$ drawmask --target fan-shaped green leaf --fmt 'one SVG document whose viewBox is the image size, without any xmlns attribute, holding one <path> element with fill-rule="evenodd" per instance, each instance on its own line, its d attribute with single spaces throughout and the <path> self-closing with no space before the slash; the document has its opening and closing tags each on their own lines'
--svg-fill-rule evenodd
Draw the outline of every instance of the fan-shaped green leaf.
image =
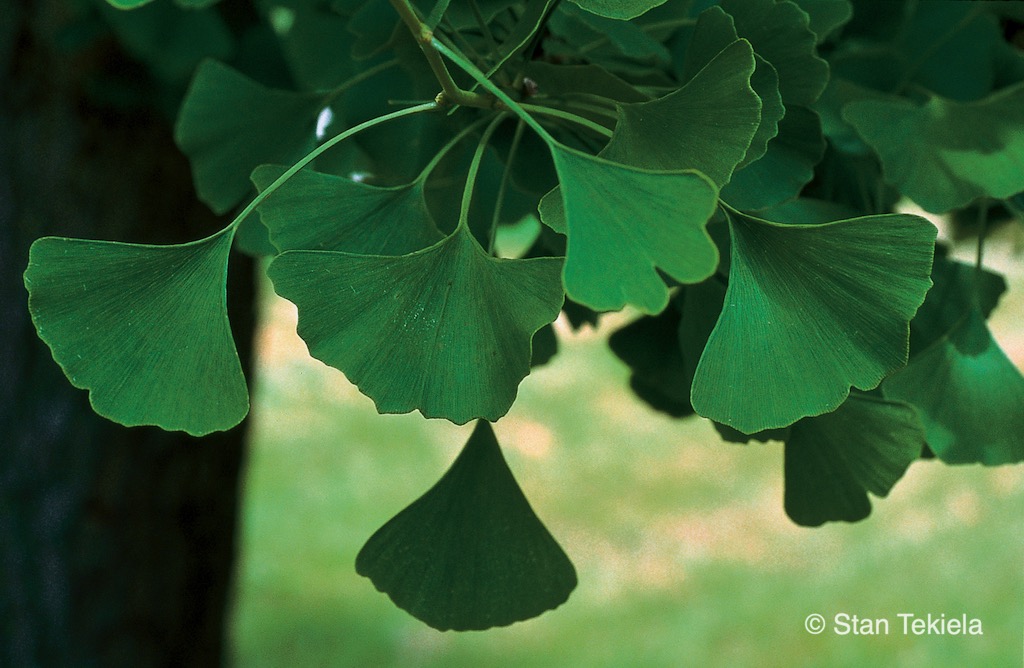
<svg viewBox="0 0 1024 668">
<path fill-rule="evenodd" d="M 152 2 L 154 0 L 106 0 L 110 5 L 118 9 L 125 10 L 129 10 L 137 8 Z"/>
<path fill-rule="evenodd" d="M 266 163 L 294 163 L 314 146 L 315 121 L 323 105 L 322 96 L 269 89 L 216 61 L 206 60 L 199 67 L 180 110 L 175 129 L 175 141 L 190 160 L 197 193 L 216 213 L 224 213 L 240 202 L 251 189 L 248 177 L 256 166 Z"/>
<path fill-rule="evenodd" d="M 728 182 L 736 165 L 744 158 L 760 122 L 761 101 L 750 86 L 750 79 L 756 66 L 749 42 L 737 40 L 722 50 L 684 86 L 661 98 L 647 102 L 618 105 L 618 122 L 613 136 L 600 155 L 612 161 L 648 169 L 695 169 L 704 173 L 720 186 Z"/>
<path fill-rule="evenodd" d="M 926 210 L 938 213 L 961 207 L 980 197 L 1007 198 L 1024 189 L 1024 82 L 974 102 L 963 103 L 932 96 L 922 105 L 897 97 L 887 100 L 868 100 L 852 102 L 843 108 L 842 115 L 878 154 L 882 161 L 885 178 Z"/>
<path fill-rule="evenodd" d="M 667 0 L 570 0 L 575 4 L 592 13 L 609 18 L 624 20 L 631 19 L 641 15 L 655 7 L 664 4 Z"/>
<path fill-rule="evenodd" d="M 567 556 L 531 508 L 510 471 L 489 423 L 479 422 L 458 458 L 437 484 L 377 531 L 361 550 L 356 559 L 356 569 L 401 608 L 438 630 L 482 630 L 532 618 L 563 603 L 577 584 L 575 570 Z"/>
<path fill-rule="evenodd" d="M 869 516 L 871 507 L 867 492 L 884 498 L 922 451 L 926 437 L 916 412 L 910 405 L 855 393 L 833 412 L 801 420 L 792 426 L 785 447 L 785 509 L 792 521 L 804 526 L 818 526 L 829 521 L 855 522 Z"/>
<path fill-rule="evenodd" d="M 816 35 L 808 28 L 808 15 L 790 0 L 722 0 L 721 7 L 733 17 L 737 34 L 751 43 L 755 52 L 770 63 L 778 73 L 781 97 L 787 108 L 791 105 L 810 105 L 816 100 L 827 84 L 829 71 L 827 63 L 816 55 Z"/>
<path fill-rule="evenodd" d="M 668 302 L 668 289 L 658 273 L 659 269 L 676 280 L 686 283 L 700 282 L 714 271 L 718 262 L 718 251 L 704 227 L 717 206 L 717 189 L 704 175 L 694 171 L 648 171 L 619 164 L 553 143 L 551 149 L 559 179 L 568 241 L 563 279 L 568 295 L 578 302 L 596 310 L 618 310 L 629 302 L 645 313 L 658 313 Z"/>
<path fill-rule="evenodd" d="M 401 255 L 422 249 L 440 240 L 442 236 L 435 226 L 424 199 L 423 181 L 418 180 L 407 185 L 392 187 L 376 187 L 346 178 L 303 169 L 276 190 L 259 208 L 262 220 L 270 231 L 271 240 L 279 250 L 321 250 L 380 255 Z M 260 191 L 265 189 L 287 170 L 282 166 L 262 165 L 253 172 L 252 180 Z"/>
<path fill-rule="evenodd" d="M 911 323 L 911 360 L 907 367 L 884 380 L 883 390 L 887 396 L 905 400 L 916 406 L 921 414 L 932 450 L 948 463 L 978 462 L 992 464 L 1020 461 L 1024 456 L 1024 413 L 1019 409 L 1024 403 L 1024 382 L 988 332 L 983 320 L 996 306 L 1007 285 L 999 275 L 948 259 L 941 251 L 936 256 L 932 271 L 933 287 Z"/>
<path fill-rule="evenodd" d="M 885 376 L 907 363 L 909 323 L 931 285 L 930 273 L 936 229 L 927 221 L 916 216 L 893 214 L 843 220 L 821 225 L 786 225 L 735 215 L 731 221 L 731 267 L 725 306 L 696 370 L 691 402 L 698 413 L 748 433 L 789 425 L 798 419 L 835 410 L 853 387 L 866 390 L 876 387 Z"/>
<path fill-rule="evenodd" d="M 298 334 L 307 342 L 311 355 L 340 370 L 367 395 L 374 400 L 380 413 L 403 413 L 418 409 L 427 417 L 442 417 L 461 424 L 476 418 L 496 420 L 506 413 L 515 398 L 519 382 L 529 373 L 533 333 L 556 318 L 564 298 L 558 278 L 562 260 L 553 258 L 522 260 L 496 259 L 485 253 L 466 228 L 460 226 L 455 233 L 429 248 L 404 256 L 359 255 L 326 251 L 289 251 L 275 258 L 268 271 L 277 292 L 299 306 Z"/>
<path fill-rule="evenodd" d="M 24 282 L 29 292 L 29 307 L 38 332 L 73 385 L 90 391 L 90 399 L 96 413 L 127 426 L 149 425 L 201 435 L 236 426 L 248 412 L 248 393 L 227 318 L 225 281 L 232 234 L 227 230 L 201 241 L 169 247 L 50 237 L 39 239 L 32 245 Z"/>
</svg>

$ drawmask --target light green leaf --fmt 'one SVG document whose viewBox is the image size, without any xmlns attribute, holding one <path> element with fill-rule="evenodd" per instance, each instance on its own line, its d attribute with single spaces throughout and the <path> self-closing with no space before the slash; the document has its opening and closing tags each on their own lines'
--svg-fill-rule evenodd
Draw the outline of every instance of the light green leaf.
<svg viewBox="0 0 1024 668">
<path fill-rule="evenodd" d="M 733 17 L 738 36 L 747 39 L 753 46 L 755 52 L 770 63 L 778 73 L 781 97 L 787 108 L 791 105 L 810 105 L 816 100 L 827 84 L 829 71 L 827 63 L 816 55 L 816 35 L 808 28 L 808 17 L 797 5 L 788 0 L 721 0 L 721 8 Z"/>
<path fill-rule="evenodd" d="M 175 141 L 191 162 L 194 181 L 199 197 L 217 213 L 224 213 L 240 202 L 252 190 L 248 177 L 256 166 L 266 163 L 293 163 L 314 147 L 315 121 L 323 105 L 322 96 L 269 89 L 217 61 L 207 60 L 200 65 L 182 104 L 175 128 Z"/>
<path fill-rule="evenodd" d="M 39 336 L 51 349 L 54 358 L 74 386 L 89 390 L 92 405 L 96 413 L 127 426 L 154 425 L 198 436 L 234 427 L 248 412 L 248 393 L 227 318 L 225 280 L 233 234 L 228 229 L 201 241 L 167 247 L 52 237 L 41 238 L 32 245 L 24 280 L 29 293 L 29 308 Z"/>
<path fill-rule="evenodd" d="M 592 13 L 609 18 L 624 20 L 631 19 L 641 15 L 655 7 L 664 4 L 667 0 L 570 0 L 575 4 Z"/>
<path fill-rule="evenodd" d="M 376 187 L 346 178 L 303 169 L 276 190 L 259 208 L 262 220 L 270 231 L 271 240 L 279 250 L 321 250 L 380 255 L 401 255 L 422 249 L 440 240 L 442 236 L 436 227 L 425 203 L 423 181 L 418 180 L 406 185 L 393 187 Z M 263 165 L 253 171 L 252 181 L 260 191 L 264 190 L 288 169 L 282 166 Z"/>
<path fill-rule="evenodd" d="M 659 313 L 668 302 L 668 288 L 657 272 L 663 271 L 675 280 L 686 283 L 699 282 L 714 272 L 718 262 L 718 251 L 704 227 L 717 206 L 717 192 L 712 182 L 696 171 L 647 171 L 612 162 L 552 143 L 551 151 L 559 177 L 565 226 L 568 238 L 563 281 L 568 295 L 574 300 L 595 310 L 618 310 L 628 303 L 647 313 Z"/>
<path fill-rule="evenodd" d="M 746 211 L 758 211 L 795 198 L 814 177 L 814 169 L 824 154 L 825 145 L 818 116 L 814 111 L 801 106 L 789 106 L 778 125 L 778 134 L 768 142 L 765 154 L 757 160 L 737 170 L 729 183 L 721 191 L 721 198 L 735 208 Z"/>
<path fill-rule="evenodd" d="M 577 585 L 576 572 L 567 556 L 536 515 L 512 475 L 489 424 L 480 421 L 457 459 L 437 484 L 377 531 L 360 551 L 356 560 L 356 572 L 370 579 L 378 590 L 387 594 L 396 605 L 438 630 L 482 630 L 535 617 L 562 604 Z"/>
<path fill-rule="evenodd" d="M 920 457 L 924 444 L 924 432 L 916 412 L 910 405 L 854 393 L 832 413 L 801 420 L 792 426 L 785 447 L 785 509 L 792 521 L 804 526 L 818 526 L 829 521 L 855 522 L 869 516 L 871 507 L 867 492 L 884 498 L 913 461 Z"/>
<path fill-rule="evenodd" d="M 731 267 L 725 306 L 696 370 L 691 400 L 698 413 L 748 434 L 789 425 L 800 418 L 832 411 L 844 401 L 852 386 L 864 390 L 875 388 L 884 377 L 907 363 L 909 323 L 931 285 L 930 274 L 936 229 L 926 220 L 912 215 L 892 214 L 842 220 L 821 225 L 787 225 L 734 215 L 731 220 Z"/>
<path fill-rule="evenodd" d="M 760 122 L 761 101 L 750 86 L 750 79 L 756 66 L 749 42 L 737 40 L 722 50 L 684 86 L 661 98 L 646 102 L 617 105 L 618 121 L 614 134 L 600 155 L 613 161 L 642 168 L 663 170 L 695 169 L 704 173 L 720 186 L 728 182 L 736 165 L 744 158 Z"/>
<path fill-rule="evenodd" d="M 964 103 L 932 96 L 923 105 L 901 98 L 857 101 L 845 105 L 841 114 L 879 155 L 886 180 L 929 212 L 940 213 L 962 207 L 979 197 L 1007 198 L 1024 189 L 1024 81 L 977 101 Z"/>
<path fill-rule="evenodd" d="M 929 445 L 938 457 L 948 463 L 981 463 L 991 465 L 1022 461 L 1024 455 L 1024 378 L 992 338 L 983 317 L 994 308 L 1006 284 L 999 276 L 985 271 L 976 276 L 973 267 L 937 257 L 933 273 L 934 286 L 911 325 L 911 359 L 909 365 L 885 380 L 883 390 L 887 396 L 908 401 L 920 410 L 927 432 Z"/>
<path fill-rule="evenodd" d="M 359 255 L 327 251 L 289 251 L 275 258 L 268 271 L 277 293 L 299 306 L 298 334 L 307 342 L 311 355 L 340 370 L 368 396 L 374 400 L 380 413 L 403 413 L 418 409 L 425 417 L 443 417 L 461 425 L 475 418 L 498 420 L 512 405 L 520 381 L 529 373 L 533 333 L 556 318 L 564 300 L 559 278 L 561 259 L 506 260 L 490 257 L 463 226 L 450 236 L 429 248 L 404 256 Z"/>
</svg>

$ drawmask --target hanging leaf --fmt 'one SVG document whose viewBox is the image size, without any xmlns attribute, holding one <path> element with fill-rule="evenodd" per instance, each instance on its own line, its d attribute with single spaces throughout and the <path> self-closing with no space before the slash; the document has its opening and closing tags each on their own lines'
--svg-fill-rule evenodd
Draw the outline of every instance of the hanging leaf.
<svg viewBox="0 0 1024 668">
<path fill-rule="evenodd" d="M 911 324 L 911 360 L 907 367 L 886 379 L 882 387 L 887 396 L 909 402 L 920 410 L 931 449 L 946 463 L 981 463 L 990 465 L 1022 461 L 1024 453 L 1024 378 L 992 338 L 983 318 L 994 309 L 1006 286 L 1001 277 L 986 271 L 977 273 L 973 267 L 937 256 L 933 271 L 934 286 Z"/>
<path fill-rule="evenodd" d="M 422 249 L 439 241 L 442 236 L 435 225 L 424 200 L 424 181 L 418 180 L 406 185 L 393 187 L 376 187 L 346 178 L 303 169 L 293 176 L 268 197 L 259 208 L 260 216 L 270 232 L 271 240 L 279 250 L 321 250 L 380 255 L 404 255 Z M 252 181 L 260 191 L 264 190 L 287 170 L 282 166 L 263 165 L 253 171 Z"/>
<path fill-rule="evenodd" d="M 791 105 L 810 105 L 817 99 L 827 84 L 829 71 L 827 63 L 816 55 L 816 36 L 808 27 L 807 16 L 797 5 L 788 0 L 721 0 L 721 8 L 733 17 L 737 34 L 751 43 L 755 52 L 771 64 L 778 73 L 781 97 L 787 108 Z"/>
<path fill-rule="evenodd" d="M 941 213 L 962 207 L 979 197 L 1007 198 L 1024 189 L 1024 92 L 1024 82 L 974 102 L 964 103 L 933 96 L 921 105 L 896 96 L 888 100 L 868 100 L 852 102 L 843 107 L 842 115 L 878 154 L 882 162 L 886 180 L 929 212 Z"/>
<path fill-rule="evenodd" d="M 800 418 L 829 412 L 840 406 L 852 387 L 864 390 L 875 388 L 884 377 L 907 363 L 909 323 L 931 285 L 930 273 L 936 229 L 926 220 L 911 215 L 893 214 L 849 219 L 821 225 L 785 225 L 748 217 L 731 217 L 731 268 L 724 310 L 709 339 L 695 373 L 692 402 L 697 413 L 749 434 L 788 425 Z"/>
<path fill-rule="evenodd" d="M 639 397 L 654 408 L 675 417 L 683 417 L 694 413 L 690 402 L 690 381 L 679 343 L 680 307 L 685 299 L 685 292 L 681 292 L 661 313 L 655 316 L 645 316 L 612 333 L 608 341 L 610 349 L 631 368 L 630 386 Z"/>
<path fill-rule="evenodd" d="M 324 251 L 289 251 L 275 258 L 268 271 L 277 293 L 299 306 L 298 334 L 306 341 L 312 356 L 340 370 L 375 402 L 379 413 L 405 413 L 418 409 L 425 417 L 442 417 L 462 425 L 475 417 L 496 420 L 506 413 L 514 400 L 520 381 L 530 372 L 531 338 L 542 326 L 556 319 L 564 298 L 559 282 L 560 259 L 507 260 L 490 257 L 463 226 L 450 236 L 424 250 L 396 257 Z"/>
<path fill-rule="evenodd" d="M 315 121 L 323 105 L 322 96 L 269 89 L 216 61 L 207 60 L 200 65 L 182 104 L 175 128 L 175 141 L 190 160 L 197 193 L 216 213 L 224 213 L 239 203 L 252 190 L 248 177 L 256 166 L 266 163 L 294 163 L 314 147 Z"/>
<path fill-rule="evenodd" d="M 722 50 L 684 86 L 661 98 L 647 102 L 617 105 L 618 120 L 614 134 L 600 155 L 613 161 L 647 169 L 694 169 L 702 172 L 720 186 L 728 182 L 736 165 L 744 158 L 760 122 L 761 101 L 750 86 L 750 80 L 755 68 L 753 53 L 748 42 L 737 40 Z"/>
<path fill-rule="evenodd" d="M 628 302 L 647 314 L 660 312 L 668 302 L 668 288 L 657 272 L 663 271 L 675 280 L 686 283 L 699 282 L 715 271 L 719 255 L 704 227 L 718 204 L 715 186 L 704 175 L 694 171 L 648 171 L 619 164 L 552 143 L 551 150 L 559 177 L 565 227 L 568 238 L 563 280 L 568 295 L 578 302 L 595 310 L 619 310 Z"/>
<path fill-rule="evenodd" d="M 608 18 L 623 20 L 628 20 L 641 15 L 655 7 L 664 4 L 667 0 L 570 0 L 575 4 L 591 13 Z"/>
<path fill-rule="evenodd" d="M 438 630 L 482 630 L 532 618 L 563 603 L 578 583 L 572 563 L 533 511 L 510 471 L 489 423 L 479 421 L 459 457 L 436 485 L 388 522 L 372 536 L 356 557 L 356 571 L 369 579 L 398 606 Z"/>
<path fill-rule="evenodd" d="M 127 426 L 154 425 L 199 436 L 236 426 L 248 412 L 248 392 L 228 322 L 225 283 L 232 236 L 230 228 L 201 241 L 171 246 L 156 246 L 52 237 L 39 238 L 32 246 L 24 280 L 29 293 L 29 307 L 40 338 L 50 347 L 54 358 L 74 386 L 89 390 L 91 403 L 96 413 Z"/>
<path fill-rule="evenodd" d="M 907 404 L 854 393 L 834 412 L 801 420 L 792 426 L 785 447 L 785 511 L 793 521 L 804 526 L 818 526 L 829 521 L 855 522 L 869 516 L 871 507 L 867 492 L 884 498 L 914 460 L 919 457 L 924 446 L 924 433 L 915 410 Z"/>
</svg>

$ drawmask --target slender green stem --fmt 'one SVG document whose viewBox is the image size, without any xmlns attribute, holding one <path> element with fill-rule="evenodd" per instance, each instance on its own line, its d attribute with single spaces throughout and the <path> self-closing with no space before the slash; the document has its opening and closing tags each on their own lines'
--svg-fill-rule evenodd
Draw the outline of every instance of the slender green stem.
<svg viewBox="0 0 1024 668">
<path fill-rule="evenodd" d="M 498 44 L 487 22 L 480 9 L 476 0 L 469 0 L 470 5 L 475 17 L 484 37 L 487 41 L 492 51 L 496 51 Z"/>
<path fill-rule="evenodd" d="M 499 125 L 507 118 L 506 114 L 499 114 L 486 129 L 482 135 L 472 158 L 468 171 L 461 203 L 458 226 L 468 230 L 468 215 L 470 210 L 475 183 L 484 152 L 492 135 Z"/>
<path fill-rule="evenodd" d="M 435 100 L 440 106 L 455 105 L 488 108 L 493 107 L 493 101 L 490 97 L 477 93 L 465 91 L 458 87 L 440 56 L 435 45 L 440 43 L 433 37 L 433 31 L 422 22 L 409 0 L 389 0 L 408 28 L 424 54 L 431 69 L 442 87 L 442 91 Z"/>
<path fill-rule="evenodd" d="M 568 99 L 559 101 L 566 105 L 581 111 L 586 111 L 618 121 L 618 112 L 614 109 L 604 106 Z"/>
<path fill-rule="evenodd" d="M 435 101 L 400 110 L 366 121 L 347 130 L 333 137 L 313 150 L 293 165 L 253 199 L 232 222 L 228 227 L 236 227 L 284 183 L 322 154 L 339 143 L 369 128 L 401 117 L 432 110 L 438 107 Z"/>
<path fill-rule="evenodd" d="M 473 59 L 478 62 L 484 62 L 485 59 L 475 47 L 450 23 L 446 17 L 443 21 L 443 26 L 447 32 L 451 34 L 453 41 L 458 41 L 460 50 L 468 54 Z"/>
<path fill-rule="evenodd" d="M 450 3 L 450 0 L 438 0 L 428 16 L 425 22 L 428 27 L 432 29 L 436 27 L 440 22 Z"/>
<path fill-rule="evenodd" d="M 551 107 L 539 105 L 520 103 L 520 107 L 528 112 L 532 112 L 539 115 L 545 115 L 566 120 L 589 129 L 608 138 L 612 136 L 613 132 L 608 128 L 571 112 Z"/>
<path fill-rule="evenodd" d="M 475 121 L 464 128 L 439 149 L 428 164 L 423 168 L 415 180 L 418 181 L 425 181 L 447 154 L 459 143 L 468 136 L 479 129 L 483 124 L 493 119 L 493 116 L 485 116 Z"/>
<path fill-rule="evenodd" d="M 544 140 L 549 143 L 557 143 L 547 130 L 522 107 L 503 91 L 487 79 L 485 75 L 474 65 L 435 38 L 433 44 L 435 50 L 449 59 L 457 65 L 485 89 L 493 95 L 504 107 L 517 115 Z"/>
<path fill-rule="evenodd" d="M 329 91 L 323 101 L 325 107 L 335 100 L 341 94 L 351 88 L 369 79 L 378 74 L 398 65 L 400 61 L 396 58 L 376 65 L 369 68 L 352 77 Z"/>
<path fill-rule="evenodd" d="M 506 161 L 504 170 L 497 194 L 488 239 L 487 253 L 493 252 L 497 228 L 499 224 L 507 188 L 510 181 L 512 165 L 516 159 L 521 139 L 523 135 L 525 126 L 522 120 L 518 120 Z"/>
</svg>

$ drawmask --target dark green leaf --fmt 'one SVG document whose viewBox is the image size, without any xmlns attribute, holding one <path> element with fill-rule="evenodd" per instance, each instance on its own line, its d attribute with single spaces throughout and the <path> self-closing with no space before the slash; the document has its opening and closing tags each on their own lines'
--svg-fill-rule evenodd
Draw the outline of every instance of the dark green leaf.
<svg viewBox="0 0 1024 668">
<path fill-rule="evenodd" d="M 347 178 L 303 170 L 293 176 L 274 192 L 259 208 L 260 216 L 270 232 L 272 242 L 280 250 L 320 250 L 379 255 L 401 255 L 422 249 L 440 240 L 442 236 L 433 222 L 424 199 L 424 185 L 422 180 L 398 187 L 378 187 L 356 182 Z M 252 173 L 252 181 L 260 191 L 265 189 L 287 170 L 282 166 L 262 165 Z"/>
<path fill-rule="evenodd" d="M 608 342 L 611 350 L 631 368 L 630 383 L 635 392 L 651 406 L 675 417 L 681 417 L 694 413 L 689 401 L 691 376 L 687 375 L 687 371 L 679 343 L 679 330 L 681 315 L 677 302 L 683 301 L 676 297 L 663 312 L 655 316 L 645 316 L 612 333 Z"/>
<path fill-rule="evenodd" d="M 551 148 L 559 178 L 568 244 L 563 279 L 568 296 L 594 310 L 618 310 L 629 302 L 645 313 L 659 313 L 668 302 L 668 289 L 658 273 L 659 269 L 676 280 L 686 283 L 700 282 L 714 271 L 718 262 L 718 252 L 704 228 L 717 205 L 717 193 L 713 184 L 703 175 L 695 171 L 657 172 L 633 168 L 553 144 Z"/>
<path fill-rule="evenodd" d="M 481 420 L 457 460 L 436 485 L 378 530 L 358 553 L 355 568 L 401 608 L 438 630 L 482 630 L 531 618 L 562 605 L 577 584 L 575 570 L 567 556 L 536 515 L 510 472 L 490 425 Z"/>
<path fill-rule="evenodd" d="M 49 345 L 55 359 L 74 386 L 88 390 L 96 413 L 127 426 L 156 425 L 168 430 L 180 430 L 199 436 L 238 425 L 248 411 L 248 393 L 227 318 L 225 281 L 232 234 L 227 230 L 201 241 L 169 247 L 50 237 L 39 239 L 32 246 L 24 281 L 29 293 L 29 308 L 40 337 Z"/>
<path fill-rule="evenodd" d="M 785 509 L 792 521 L 804 526 L 818 526 L 829 521 L 855 522 L 869 516 L 871 507 L 867 492 L 884 498 L 913 461 L 920 456 L 924 443 L 924 432 L 915 410 L 907 404 L 854 393 L 833 412 L 799 421 L 792 426 L 785 447 Z"/>
<path fill-rule="evenodd" d="M 506 413 L 514 400 L 520 381 L 529 373 L 532 337 L 541 327 L 556 318 L 564 298 L 558 279 L 561 263 L 559 259 L 506 260 L 490 257 L 462 226 L 455 233 L 429 248 L 404 256 L 359 255 L 327 251 L 289 251 L 277 257 L 268 270 L 276 291 L 299 307 L 298 333 L 307 343 L 311 355 L 340 370 L 368 396 L 374 400 L 380 413 L 403 413 L 418 409 L 425 417 L 442 417 L 460 424 L 479 417 L 496 420 Z"/>
<path fill-rule="evenodd" d="M 1007 198 L 1024 189 L 1024 82 L 993 94 L 977 102 L 963 103 L 932 96 L 922 105 L 895 96 L 886 101 L 872 100 L 852 102 L 844 107 L 842 115 L 880 156 L 886 179 L 926 210 L 938 213 L 961 207 L 980 197 Z"/>
<path fill-rule="evenodd" d="M 793 0 L 809 17 L 809 29 L 816 34 L 818 43 L 823 41 L 833 32 L 850 20 L 853 15 L 853 8 L 849 0 Z"/>
<path fill-rule="evenodd" d="M 911 215 L 892 214 L 843 220 L 821 225 L 787 225 L 734 215 L 731 221 L 731 267 L 725 307 L 695 372 L 692 402 L 698 413 L 747 433 L 786 426 L 800 418 L 825 413 L 840 406 L 852 386 L 864 390 L 875 388 L 885 376 L 904 365 L 907 359 L 909 323 L 931 285 L 930 274 L 936 229 L 926 220 Z"/>
<path fill-rule="evenodd" d="M 810 105 L 818 98 L 828 81 L 828 64 L 816 55 L 816 35 L 808 28 L 807 16 L 799 7 L 789 0 L 722 0 L 721 7 L 733 17 L 738 36 L 747 39 L 753 46 L 755 52 L 770 63 L 778 73 L 781 97 L 787 108 L 791 105 Z"/>
<path fill-rule="evenodd" d="M 755 62 L 749 43 L 738 39 L 720 52 L 683 87 L 661 98 L 647 102 L 618 105 L 618 122 L 613 136 L 601 155 L 609 160 L 647 169 L 695 169 L 704 173 L 720 186 L 728 182 L 736 165 L 743 159 L 759 126 L 761 102 L 750 86 L 750 78 L 754 71 Z"/>
<path fill-rule="evenodd" d="M 216 61 L 205 61 L 199 67 L 180 110 L 175 129 L 175 141 L 191 161 L 194 180 L 199 197 L 218 213 L 224 213 L 240 202 L 251 190 L 249 175 L 257 165 L 268 163 L 294 163 L 314 146 L 315 121 L 324 103 L 320 96 L 269 89 Z"/>
<path fill-rule="evenodd" d="M 524 75 L 532 79 L 538 86 L 538 96 L 567 96 L 573 94 L 595 95 L 620 102 L 642 102 L 650 99 L 650 97 L 622 79 L 597 65 L 558 65 L 541 61 L 533 61 L 524 68 Z"/>
</svg>

